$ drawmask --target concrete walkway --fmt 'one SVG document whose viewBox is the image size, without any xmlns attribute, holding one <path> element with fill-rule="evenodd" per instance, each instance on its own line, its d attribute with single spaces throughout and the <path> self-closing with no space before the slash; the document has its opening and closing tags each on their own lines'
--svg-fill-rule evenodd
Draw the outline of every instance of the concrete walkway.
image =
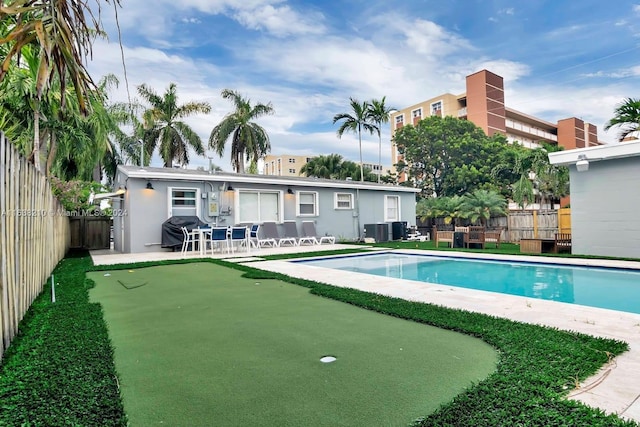
<svg viewBox="0 0 640 427">
<path fill-rule="evenodd" d="M 245 254 L 236 254 L 236 262 L 252 261 L 252 267 L 342 287 L 352 288 L 413 301 L 424 302 L 491 315 L 528 323 L 544 325 L 591 335 L 617 339 L 629 343 L 630 351 L 614 359 L 596 374 L 570 393 L 569 397 L 625 418 L 640 422 L 640 315 L 576 305 L 428 283 L 375 276 L 352 272 L 323 268 L 285 261 L 256 261 L 262 255 L 315 251 L 319 250 L 318 246 L 265 249 L 251 252 L 251 258 L 247 259 Z M 432 251 L 394 250 L 394 252 L 427 254 L 476 258 L 538 262 L 640 269 L 639 262 L 555 258 L 524 256 L 514 257 L 490 254 Z M 168 253 L 120 254 L 101 254 L 91 252 L 95 265 L 182 258 L 180 254 Z M 354 248 L 366 249 L 362 246 L 344 245 L 322 245 L 323 250 Z M 228 259 L 228 254 L 219 256 Z"/>
</svg>

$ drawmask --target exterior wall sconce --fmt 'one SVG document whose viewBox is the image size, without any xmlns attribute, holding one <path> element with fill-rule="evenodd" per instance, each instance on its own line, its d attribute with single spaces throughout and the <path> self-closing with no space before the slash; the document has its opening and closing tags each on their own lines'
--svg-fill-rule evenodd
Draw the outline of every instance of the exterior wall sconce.
<svg viewBox="0 0 640 427">
<path fill-rule="evenodd" d="M 292 195 L 293 193 L 294 195 L 294 191 L 290 188 L 288 188 L 287 191 L 287 193 Z"/>
<path fill-rule="evenodd" d="M 154 190 L 154 189 L 150 181 L 148 181 L 146 185 L 146 189 L 153 190 Z"/>
<path fill-rule="evenodd" d="M 578 157 L 578 161 L 576 163 L 576 167 L 578 172 L 583 172 L 588 171 L 589 167 L 589 162 L 587 159 L 586 155 L 582 154 L 581 153 Z"/>
</svg>

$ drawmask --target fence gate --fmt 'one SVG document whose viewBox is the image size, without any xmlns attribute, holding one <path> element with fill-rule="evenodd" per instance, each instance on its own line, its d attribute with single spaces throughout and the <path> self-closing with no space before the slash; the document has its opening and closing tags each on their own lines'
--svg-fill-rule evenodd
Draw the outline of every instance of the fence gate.
<svg viewBox="0 0 640 427">
<path fill-rule="evenodd" d="M 571 233 L 571 208 L 562 208 L 558 210 L 558 233 Z"/>
<path fill-rule="evenodd" d="M 75 216 L 70 218 L 70 233 L 71 237 L 70 248 L 79 248 L 91 250 L 104 249 L 110 249 L 111 237 L 111 229 L 112 221 L 110 217 L 102 216 Z"/>
</svg>

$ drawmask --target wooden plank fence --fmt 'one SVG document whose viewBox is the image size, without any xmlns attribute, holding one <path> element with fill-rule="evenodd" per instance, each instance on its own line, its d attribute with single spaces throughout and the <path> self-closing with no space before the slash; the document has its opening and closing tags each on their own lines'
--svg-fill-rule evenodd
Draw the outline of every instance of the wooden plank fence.
<svg viewBox="0 0 640 427">
<path fill-rule="evenodd" d="M 19 154 L 16 149 L 0 131 L 0 326 L 0 359 L 18 331 L 18 325 L 55 267 L 64 256 L 69 246 L 69 222 L 61 205 L 51 192 L 51 188 L 44 175 L 36 171 L 35 167 Z"/>
<path fill-rule="evenodd" d="M 507 217 L 498 217 L 490 218 L 486 226 L 491 229 L 502 229 L 503 232 L 501 237 L 503 241 L 517 243 L 523 238 L 554 238 L 556 233 L 571 233 L 571 212 L 569 208 L 557 210 L 533 211 L 511 211 Z M 431 230 L 431 226 L 435 225 L 440 229 L 453 229 L 451 224 L 445 226 L 443 218 L 436 218 L 424 224 L 418 217 L 416 223 L 420 231 L 424 233 Z M 457 221 L 462 225 L 469 225 L 465 221 Z"/>
</svg>

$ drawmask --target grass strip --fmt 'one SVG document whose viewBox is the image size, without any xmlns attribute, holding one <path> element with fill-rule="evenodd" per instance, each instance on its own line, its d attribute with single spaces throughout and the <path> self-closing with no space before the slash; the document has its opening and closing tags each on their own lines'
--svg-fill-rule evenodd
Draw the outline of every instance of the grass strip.
<svg viewBox="0 0 640 427">
<path fill-rule="evenodd" d="M 520 245 L 512 243 L 501 242 L 499 248 L 495 248 L 495 244 L 490 243 L 486 245 L 485 249 L 471 248 L 449 248 L 446 243 L 442 243 L 436 248 L 434 241 L 427 241 L 423 242 L 413 241 L 390 241 L 388 242 L 383 242 L 367 245 L 381 248 L 400 249 L 436 250 L 445 252 L 449 251 L 475 253 L 492 254 L 498 254 L 518 256 L 554 257 L 563 258 L 592 259 L 614 260 L 623 261 L 640 261 L 638 258 L 618 257 L 572 254 L 568 253 L 543 253 L 537 254 L 520 252 Z"/>
<path fill-rule="evenodd" d="M 91 260 L 85 253 L 80 256 L 71 254 L 60 262 L 53 273 L 56 283 L 56 303 L 51 303 L 50 279 L 19 325 L 19 333 L 5 353 L 0 370 L 0 425 L 7 426 L 126 426 L 127 422 L 119 392 L 113 358 L 113 352 L 100 305 L 89 303 L 85 271 L 92 266 Z"/>
<path fill-rule="evenodd" d="M 629 349 L 625 342 L 516 322 L 491 316 L 422 303 L 416 303 L 351 289 L 339 288 L 219 260 L 206 260 L 243 271 L 247 276 L 256 279 L 277 279 L 307 287 L 315 294 L 390 315 L 468 334 L 482 339 L 499 350 L 500 359 L 497 371 L 485 380 L 471 387 L 434 413 L 415 421 L 414 426 L 569 426 L 578 425 L 601 426 L 637 426 L 637 424 L 566 398 L 568 392 L 614 357 Z M 113 351 L 108 340 L 100 307 L 89 303 L 84 272 L 91 270 L 111 270 L 180 263 L 203 262 L 203 259 L 155 262 L 93 267 L 89 257 L 64 259 L 56 270 L 60 305 L 53 307 L 48 303 L 47 290 L 39 296 L 20 326 L 21 332 L 5 355 L 4 363 L 0 368 L 0 425 L 126 425 L 113 364 Z"/>
</svg>

